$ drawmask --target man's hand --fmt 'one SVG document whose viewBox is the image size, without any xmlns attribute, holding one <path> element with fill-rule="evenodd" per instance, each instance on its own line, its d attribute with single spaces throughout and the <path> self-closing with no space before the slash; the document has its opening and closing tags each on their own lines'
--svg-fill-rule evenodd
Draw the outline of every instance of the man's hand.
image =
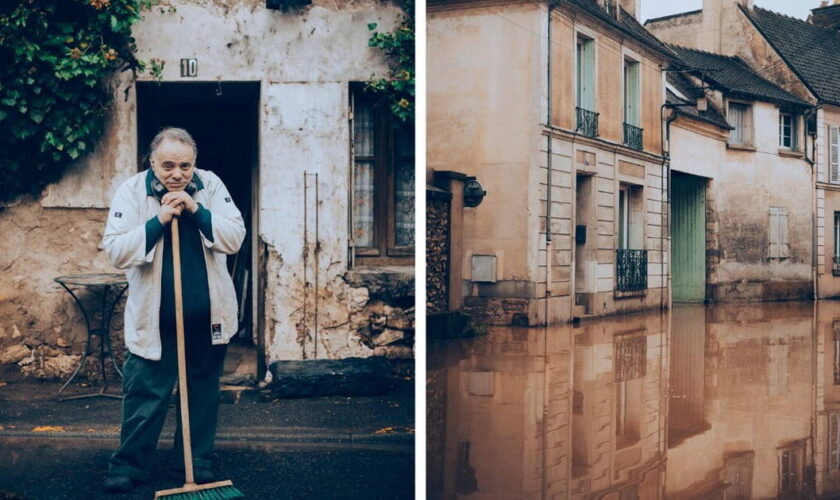
<svg viewBox="0 0 840 500">
<path fill-rule="evenodd" d="M 181 210 L 186 209 L 191 214 L 196 213 L 199 207 L 197 202 L 187 193 L 184 191 L 178 191 L 174 192 L 168 192 L 162 197 L 161 204 L 162 206 L 166 205 L 174 207 L 180 207 Z M 178 214 L 180 216 L 180 210 Z"/>
<path fill-rule="evenodd" d="M 165 225 L 170 223 L 173 217 L 181 215 L 182 209 L 182 205 L 173 206 L 168 204 L 161 204 L 159 211 L 158 218 L 161 224 Z"/>
</svg>

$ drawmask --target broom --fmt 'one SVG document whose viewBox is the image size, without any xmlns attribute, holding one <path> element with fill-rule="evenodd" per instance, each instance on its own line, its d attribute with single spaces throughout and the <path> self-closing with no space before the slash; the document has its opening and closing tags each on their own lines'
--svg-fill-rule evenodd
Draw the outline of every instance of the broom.
<svg viewBox="0 0 840 500">
<path fill-rule="evenodd" d="M 244 494 L 234 487 L 231 480 L 202 484 L 195 484 L 194 477 L 191 444 L 186 370 L 183 305 L 181 281 L 180 248 L 178 218 L 173 217 L 171 222 L 176 315 L 176 329 L 179 381 L 179 389 L 184 460 L 186 481 L 182 487 L 155 492 L 155 499 L 162 498 L 166 500 L 220 500 L 244 498 Z"/>
</svg>

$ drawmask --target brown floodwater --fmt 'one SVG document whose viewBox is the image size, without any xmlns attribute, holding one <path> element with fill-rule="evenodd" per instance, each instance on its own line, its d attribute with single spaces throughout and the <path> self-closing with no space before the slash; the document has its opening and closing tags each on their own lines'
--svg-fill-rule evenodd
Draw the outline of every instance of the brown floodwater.
<svg viewBox="0 0 840 500">
<path fill-rule="evenodd" d="M 840 496 L 840 302 L 827 302 L 706 305 L 676 305 L 672 311 L 629 315 L 547 328 L 493 327 L 484 336 L 429 345 L 427 389 L 427 489 L 430 499 L 592 498 L 621 500 L 673 498 L 827 498 Z"/>
</svg>

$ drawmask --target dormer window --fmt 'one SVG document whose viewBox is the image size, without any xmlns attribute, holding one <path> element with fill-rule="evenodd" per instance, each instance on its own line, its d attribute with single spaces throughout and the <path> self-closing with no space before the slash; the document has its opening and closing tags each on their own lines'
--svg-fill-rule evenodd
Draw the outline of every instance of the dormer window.
<svg viewBox="0 0 840 500">
<path fill-rule="evenodd" d="M 748 104 L 737 102 L 729 102 L 728 107 L 727 120 L 734 129 L 730 132 L 729 143 L 740 146 L 751 146 L 753 141 L 752 132 L 752 107 Z"/>
</svg>

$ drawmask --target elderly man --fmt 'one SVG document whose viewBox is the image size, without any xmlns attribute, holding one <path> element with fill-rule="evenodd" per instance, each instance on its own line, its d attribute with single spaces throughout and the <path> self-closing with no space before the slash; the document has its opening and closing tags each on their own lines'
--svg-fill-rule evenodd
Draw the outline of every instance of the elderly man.
<svg viewBox="0 0 840 500">
<path fill-rule="evenodd" d="M 149 477 L 150 464 L 166 415 L 172 390 L 177 378 L 177 362 L 173 262 L 170 221 L 179 216 L 181 264 L 190 422 L 196 482 L 209 482 L 215 480 L 209 456 L 213 448 L 218 413 L 219 384 L 227 344 L 238 328 L 237 304 L 233 284 L 226 267 L 226 255 L 238 252 L 245 235 L 243 220 L 222 181 L 212 172 L 195 168 L 197 150 L 193 138 L 183 129 L 165 128 L 152 140 L 149 150 L 150 169 L 132 176 L 120 186 L 113 198 L 102 243 L 112 263 L 127 272 L 129 293 L 125 310 L 125 340 L 128 351 L 124 366 L 121 444 L 110 459 L 108 475 L 103 485 L 107 492 L 126 492 Z M 179 415 L 175 441 L 176 457 L 182 457 Z M 173 471 L 183 470 L 182 458 L 177 458 Z"/>
</svg>

